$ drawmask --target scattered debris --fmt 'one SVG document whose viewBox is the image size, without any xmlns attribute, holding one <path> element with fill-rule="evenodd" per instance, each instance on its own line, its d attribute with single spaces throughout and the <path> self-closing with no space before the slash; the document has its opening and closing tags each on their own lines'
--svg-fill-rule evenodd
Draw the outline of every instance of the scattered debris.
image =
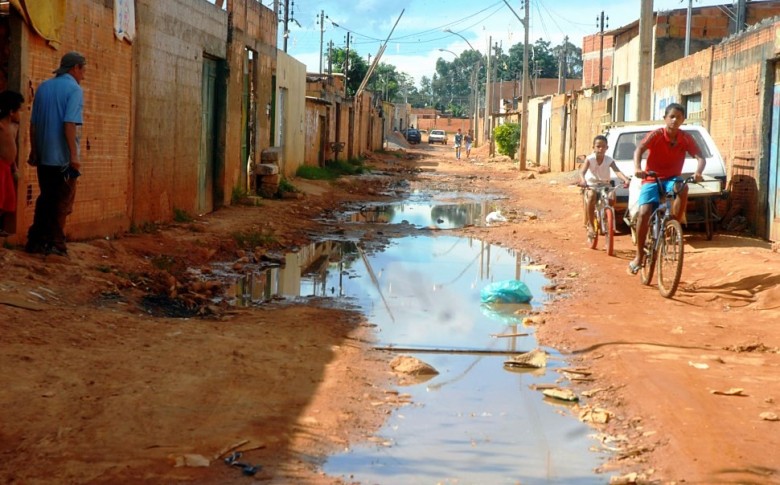
<svg viewBox="0 0 780 485">
<path fill-rule="evenodd" d="M 243 474 L 249 476 L 254 476 L 263 466 L 257 465 L 251 465 L 237 461 L 241 458 L 242 454 L 241 452 L 233 452 L 227 457 L 223 460 L 226 465 L 240 468 Z"/>
<path fill-rule="evenodd" d="M 198 454 L 186 454 L 173 457 L 175 467 L 210 467 L 210 460 L 206 457 L 202 455 Z"/>
<path fill-rule="evenodd" d="M 764 412 L 759 415 L 762 420 L 771 421 L 780 421 L 780 418 L 776 413 L 772 412 Z"/>
<path fill-rule="evenodd" d="M 700 363 L 689 361 L 688 364 L 689 365 L 697 369 L 703 370 L 708 369 L 709 369 L 709 365 L 704 363 Z"/>
<path fill-rule="evenodd" d="M 434 367 L 416 358 L 410 356 L 402 355 L 393 359 L 390 363 L 391 368 L 396 372 L 405 374 L 418 376 L 419 375 L 435 375 L 439 373 Z"/>
<path fill-rule="evenodd" d="M 610 478 L 610 485 L 627 485 L 640 483 L 644 483 L 647 479 L 646 475 L 634 472 L 632 472 L 622 476 L 614 476 Z"/>
<path fill-rule="evenodd" d="M 711 390 L 710 393 L 715 395 L 734 396 L 740 396 L 744 397 L 747 396 L 743 393 L 744 389 L 740 388 L 730 388 L 728 391 Z"/>
<path fill-rule="evenodd" d="M 552 388 L 548 389 L 543 389 L 542 392 L 545 396 L 556 399 L 564 401 L 575 402 L 579 400 L 579 399 L 575 393 L 569 389 L 561 388 Z"/>
<path fill-rule="evenodd" d="M 542 368 L 546 367 L 547 361 L 547 354 L 544 350 L 535 349 L 528 352 L 515 356 L 503 363 L 505 367 L 536 368 Z"/>
<path fill-rule="evenodd" d="M 612 416 L 612 413 L 602 408 L 597 408 L 585 407 L 579 412 L 579 417 L 580 421 L 588 423 L 603 424 L 607 424 Z"/>
<path fill-rule="evenodd" d="M 758 342 L 759 343 L 753 343 L 723 347 L 724 350 L 740 353 L 756 352 L 765 353 L 778 353 L 778 349 L 768 347 L 762 343 Z"/>
<path fill-rule="evenodd" d="M 523 318 L 522 323 L 522 324 L 527 326 L 530 325 L 541 325 L 545 323 L 545 319 L 543 317 L 537 316 L 533 316 L 531 317 L 527 317 Z"/>
<path fill-rule="evenodd" d="M 500 338 L 519 337 L 523 337 L 531 335 L 527 333 L 509 333 L 507 334 L 491 334 L 491 337 L 496 338 Z"/>
<path fill-rule="evenodd" d="M 593 389 L 584 391 L 581 393 L 584 397 L 588 397 L 589 398 L 597 394 L 598 393 L 610 390 L 610 388 L 597 388 Z"/>
</svg>

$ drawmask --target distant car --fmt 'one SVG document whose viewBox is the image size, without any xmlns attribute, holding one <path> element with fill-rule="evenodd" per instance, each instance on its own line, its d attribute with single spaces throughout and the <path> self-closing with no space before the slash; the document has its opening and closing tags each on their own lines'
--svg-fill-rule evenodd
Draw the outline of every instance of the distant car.
<svg viewBox="0 0 780 485">
<path fill-rule="evenodd" d="M 433 129 L 435 130 L 431 130 L 428 136 L 428 144 L 436 143 L 440 143 L 446 145 L 448 141 L 447 135 L 444 130 Z"/>
<path fill-rule="evenodd" d="M 405 135 L 406 140 L 411 144 L 417 144 L 421 142 L 421 134 L 419 130 L 410 128 L 406 130 Z"/>
</svg>

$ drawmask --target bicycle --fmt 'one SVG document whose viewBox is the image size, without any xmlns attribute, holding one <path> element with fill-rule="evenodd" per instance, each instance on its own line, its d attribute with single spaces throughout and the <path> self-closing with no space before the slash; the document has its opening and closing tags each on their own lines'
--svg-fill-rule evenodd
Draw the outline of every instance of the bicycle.
<svg viewBox="0 0 780 485">
<path fill-rule="evenodd" d="M 587 235 L 588 247 L 591 249 L 597 249 L 599 235 L 603 235 L 605 239 L 605 250 L 609 256 L 614 256 L 615 216 L 614 209 L 612 205 L 613 193 L 615 191 L 614 180 L 608 183 L 604 183 L 587 186 L 582 187 L 583 203 L 588 204 L 585 199 L 587 188 L 597 192 L 597 197 L 593 217 L 593 225 L 587 227 Z"/>
<path fill-rule="evenodd" d="M 683 233 L 681 223 L 672 217 L 672 204 L 686 184 L 694 181 L 693 177 L 676 181 L 672 192 L 666 192 L 663 185 L 655 172 L 651 171 L 646 174 L 655 179 L 659 192 L 660 203 L 651 215 L 649 223 L 647 236 L 644 247 L 644 264 L 640 267 L 642 285 L 650 285 L 656 265 L 658 265 L 657 283 L 660 294 L 666 298 L 672 298 L 678 289 L 681 276 L 684 256 Z"/>
</svg>

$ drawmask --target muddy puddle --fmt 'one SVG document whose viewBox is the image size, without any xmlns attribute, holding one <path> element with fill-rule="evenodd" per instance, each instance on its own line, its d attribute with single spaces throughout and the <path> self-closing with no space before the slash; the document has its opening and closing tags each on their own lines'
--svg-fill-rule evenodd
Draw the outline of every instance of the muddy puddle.
<svg viewBox="0 0 780 485">
<path fill-rule="evenodd" d="M 337 215 L 337 219 L 344 222 L 357 223 L 363 222 L 372 223 L 407 224 L 420 228 L 452 229 L 475 225 L 480 226 L 489 225 L 485 218 L 491 213 L 501 212 L 501 199 L 493 197 L 482 196 L 460 197 L 455 194 L 434 197 L 423 194 L 415 194 L 409 199 L 399 203 L 387 204 L 370 204 L 353 207 Z"/>
<path fill-rule="evenodd" d="M 594 472 L 607 456 L 598 453 L 593 429 L 578 420 L 572 405 L 546 397 L 537 389 L 554 385 L 566 388 L 567 382 L 558 371 L 568 364 L 554 349 L 543 349 L 548 353 L 547 369 L 521 370 L 504 366 L 514 353 L 538 349 L 534 325 L 525 318 L 542 318 L 538 313 L 554 297 L 543 289 L 549 284 L 543 267 L 521 253 L 473 239 L 436 231 L 390 239 L 384 247 L 367 252 L 354 242 L 326 241 L 315 243 L 279 258 L 283 266 L 260 269 L 236 281 L 227 297 L 235 304 L 249 305 L 275 298 L 328 297 L 358 307 L 376 327 L 376 347 L 416 358 L 434 367 L 440 373 L 425 382 L 417 381 L 400 386 L 387 400 L 403 403 L 398 407 L 384 403 L 390 413 L 385 425 L 372 439 L 329 458 L 323 466 L 325 473 L 362 484 L 533 484 L 537 483 L 600 484 L 609 479 Z M 424 227 L 434 224 L 483 224 L 486 215 L 495 209 L 491 201 L 477 201 L 456 207 L 444 203 L 425 209 L 426 201 L 402 206 L 379 206 L 354 213 L 373 218 L 383 214 L 388 224 L 404 222 Z M 529 304 L 482 305 L 481 291 L 488 283 L 521 279 L 534 295 Z"/>
</svg>

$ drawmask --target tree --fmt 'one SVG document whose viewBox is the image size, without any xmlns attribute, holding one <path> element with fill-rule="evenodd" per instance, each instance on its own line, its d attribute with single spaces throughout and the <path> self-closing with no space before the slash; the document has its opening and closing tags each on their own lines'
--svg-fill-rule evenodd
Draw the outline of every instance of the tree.
<svg viewBox="0 0 780 485">
<path fill-rule="evenodd" d="M 431 83 L 433 104 L 437 109 L 450 112 L 456 116 L 469 115 L 472 111 L 473 96 L 475 87 L 477 93 L 481 92 L 486 64 L 485 60 L 479 52 L 468 49 L 450 63 L 442 58 L 437 59 L 436 72 Z"/>
<path fill-rule="evenodd" d="M 516 123 L 505 123 L 495 128 L 494 133 L 495 142 L 499 153 L 508 156 L 513 159 L 518 149 L 520 134 L 520 125 Z"/>
<path fill-rule="evenodd" d="M 354 95 L 359 87 L 367 72 L 369 67 L 366 61 L 352 48 L 349 52 L 349 63 L 347 77 L 347 87 L 348 95 Z M 346 56 L 346 49 L 342 48 L 335 48 L 331 50 L 331 61 L 335 72 L 344 73 L 344 67 Z"/>
</svg>

